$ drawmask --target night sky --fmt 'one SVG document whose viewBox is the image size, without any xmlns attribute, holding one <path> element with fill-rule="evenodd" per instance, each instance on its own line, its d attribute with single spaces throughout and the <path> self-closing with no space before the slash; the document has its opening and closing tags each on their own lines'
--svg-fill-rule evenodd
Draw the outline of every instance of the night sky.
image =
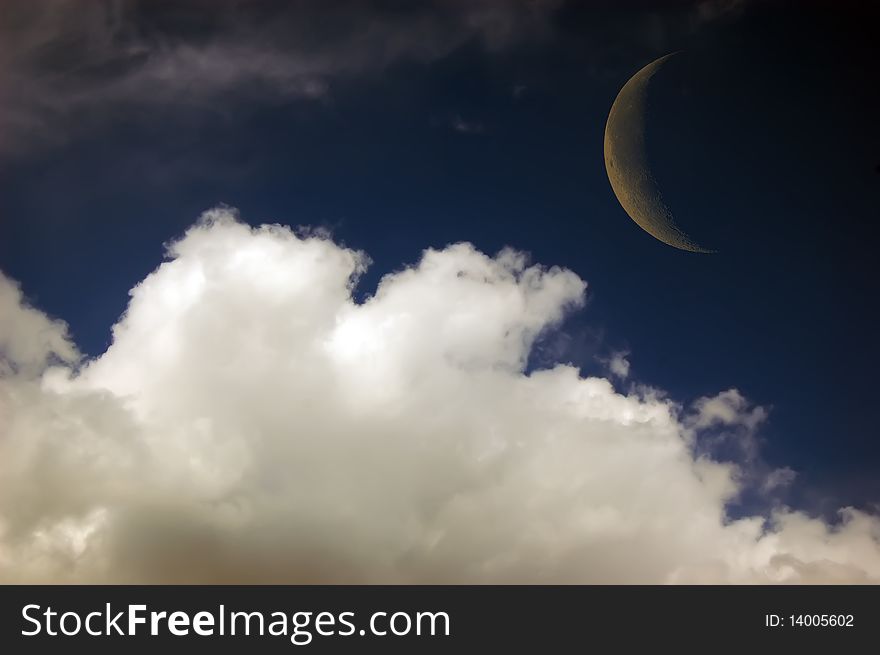
<svg viewBox="0 0 880 655">
<path fill-rule="evenodd" d="M 510 245 L 542 263 L 567 267 L 588 282 L 587 305 L 536 343 L 529 367 L 569 361 L 589 374 L 605 375 L 607 358 L 624 351 L 633 368 L 625 385 L 650 384 L 683 404 L 733 387 L 769 412 L 756 453 L 718 444 L 717 457 L 752 461 L 758 472 L 789 466 L 798 476 L 771 498 L 746 494 L 728 509 L 735 516 L 781 502 L 830 519 L 845 504 L 875 512 L 880 495 L 876 378 L 880 360 L 876 318 L 880 284 L 877 267 L 880 149 L 877 18 L 867 2 L 610 2 L 506 4 L 485 32 L 467 26 L 461 3 L 282 3 L 260 2 L 128 3 L 143 42 L 193 45 L 272 44 L 274 51 L 307 58 L 302 79 L 199 68 L 172 90 L 137 84 L 145 55 L 114 43 L 88 44 L 87 15 L 79 32 L 32 48 L 2 64 L 0 97 L 14 115 L 0 122 L 0 270 L 18 282 L 33 305 L 68 322 L 73 339 L 88 356 L 99 356 L 111 342 L 111 328 L 127 305 L 128 291 L 163 260 L 163 244 L 182 234 L 204 210 L 222 204 L 237 208 L 243 221 L 324 227 L 338 242 L 368 252 L 373 262 L 358 286 L 358 297 L 368 298 L 382 275 L 417 261 L 423 249 L 467 240 L 488 254 Z M 602 155 L 605 121 L 616 94 L 631 75 L 656 57 L 681 50 L 655 77 L 649 100 L 648 145 L 654 173 L 677 220 L 695 240 L 718 251 L 707 255 L 679 251 L 652 238 L 627 217 L 610 188 Z M 23 3 L 4 3 L 0 17 L 7 30 L 26 14 Z"/>
</svg>

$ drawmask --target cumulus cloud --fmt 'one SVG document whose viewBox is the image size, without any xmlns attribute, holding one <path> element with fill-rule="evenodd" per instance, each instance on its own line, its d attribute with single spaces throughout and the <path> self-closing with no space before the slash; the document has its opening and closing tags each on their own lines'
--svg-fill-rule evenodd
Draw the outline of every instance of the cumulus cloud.
<svg viewBox="0 0 880 655">
<path fill-rule="evenodd" d="M 510 0 L 449 0 L 391 5 L 374 1 L 298 2 L 216 0 L 209 3 L 142 3 L 129 0 L 99 0 L 85 3 L 74 0 L 5 0 L 0 8 L 0 101 L 5 109 L 0 116 L 0 154 L 13 153 L 68 136 L 70 132 L 104 124 L 118 115 L 154 117 L 156 109 L 197 108 L 212 112 L 231 110 L 241 99 L 271 101 L 324 97 L 336 81 L 378 73 L 400 59 L 428 62 L 443 57 L 465 43 L 478 42 L 493 52 L 546 33 L 556 0 L 523 3 Z"/>
<path fill-rule="evenodd" d="M 78 358 L 78 352 L 68 338 L 67 327 L 63 322 L 50 320 L 44 313 L 27 305 L 19 286 L 11 280 L 0 274 L 0 372 L 9 374 L 14 373 L 28 377 L 39 372 L 52 360 L 75 362 Z"/>
<path fill-rule="evenodd" d="M 425 252 L 417 263 L 384 276 L 371 298 L 357 304 L 351 295 L 368 258 L 321 235 L 299 234 L 280 226 L 247 227 L 226 209 L 211 211 L 168 249 L 168 259 L 133 289 L 107 352 L 81 365 L 62 325 L 25 306 L 16 287 L 3 278 L 1 341 L 8 362 L 0 378 L 0 580 L 7 582 L 622 582 L 880 582 L 880 520 L 848 508 L 835 526 L 782 507 L 769 516 L 730 520 L 724 509 L 744 485 L 733 465 L 714 460 L 696 447 L 705 432 L 722 428 L 757 429 L 759 411 L 733 390 L 683 408 L 658 392 L 643 389 L 622 394 L 606 379 L 585 376 L 568 364 L 532 371 L 526 365 L 532 344 L 583 302 L 585 283 L 569 270 L 531 265 L 523 254 L 508 249 L 491 258 L 465 243 Z"/>
</svg>

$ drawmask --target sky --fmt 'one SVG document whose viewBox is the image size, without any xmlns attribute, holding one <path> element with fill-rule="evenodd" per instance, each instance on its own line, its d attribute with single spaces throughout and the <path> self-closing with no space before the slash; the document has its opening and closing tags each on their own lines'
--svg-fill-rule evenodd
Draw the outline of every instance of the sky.
<svg viewBox="0 0 880 655">
<path fill-rule="evenodd" d="M 874 249 L 880 180 L 880 135 L 871 9 L 857 2 L 562 2 L 99 2 L 11 1 L 0 7 L 0 553 L 0 581 L 313 582 L 875 582 L 880 580 L 880 483 L 874 382 L 880 361 L 874 318 L 880 289 Z M 602 152 L 607 112 L 623 84 L 646 63 L 677 50 L 652 81 L 646 130 L 652 171 L 680 226 L 716 254 L 683 253 L 652 238 L 625 215 L 608 182 Z"/>
</svg>

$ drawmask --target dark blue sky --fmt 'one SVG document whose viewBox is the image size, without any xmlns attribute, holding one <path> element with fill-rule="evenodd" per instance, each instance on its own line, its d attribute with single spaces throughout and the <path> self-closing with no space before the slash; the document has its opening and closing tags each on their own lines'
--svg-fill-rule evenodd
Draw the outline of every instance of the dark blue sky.
<svg viewBox="0 0 880 655">
<path fill-rule="evenodd" d="M 771 466 L 790 466 L 800 474 L 787 500 L 817 513 L 848 504 L 866 507 L 880 501 L 880 442 L 877 438 L 875 379 L 880 359 L 875 316 L 880 289 L 876 259 L 880 149 L 875 61 L 867 13 L 845 3 L 741 5 L 706 15 L 687 3 L 637 3 L 625 11 L 609 3 L 570 3 L 548 9 L 542 33 L 495 42 L 478 34 L 457 36 L 429 55 L 403 55 L 324 78 L 326 90 L 314 98 L 240 85 L 189 103 L 178 98 L 146 107 L 121 101 L 92 80 L 85 88 L 96 99 L 29 129 L 51 133 L 26 136 L 0 159 L 0 269 L 19 281 L 35 305 L 67 321 L 79 346 L 92 356 L 104 351 L 130 288 L 161 262 L 164 242 L 180 234 L 204 210 L 222 202 L 238 208 L 246 221 L 327 226 L 343 243 L 367 251 L 375 261 L 359 290 L 368 294 L 382 274 L 416 260 L 423 248 L 465 240 L 490 253 L 508 245 L 530 252 L 535 261 L 569 267 L 590 283 L 588 307 L 566 323 L 561 357 L 591 372 L 603 371 L 597 360 L 615 350 L 630 350 L 635 379 L 662 388 L 683 403 L 733 387 L 772 411 L 763 435 L 763 454 Z M 626 216 L 608 185 L 601 151 L 605 118 L 617 92 L 630 75 L 657 56 L 683 49 L 655 78 L 648 121 L 650 153 L 657 178 L 678 220 L 697 241 L 719 249 L 713 256 L 684 253 L 653 240 Z M 142 19 L 158 31 L 202 43 L 218 29 L 160 3 Z M 358 12 L 358 17 L 401 11 L 392 2 Z M 255 3 L 249 11 L 273 16 L 273 3 Z M 260 39 L 260 20 L 250 17 L 247 37 Z M 348 40 L 326 36 L 333 47 L 350 48 Z M 100 68 L 94 77 L 117 75 Z"/>
</svg>

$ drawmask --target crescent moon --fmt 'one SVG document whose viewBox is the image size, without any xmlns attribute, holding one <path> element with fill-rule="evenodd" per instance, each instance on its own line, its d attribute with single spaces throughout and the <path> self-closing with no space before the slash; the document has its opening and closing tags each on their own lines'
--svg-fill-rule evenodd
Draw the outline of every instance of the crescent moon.
<svg viewBox="0 0 880 655">
<path fill-rule="evenodd" d="M 604 140 L 604 155 L 607 174 L 615 195 L 626 212 L 640 227 L 660 241 L 682 250 L 700 253 L 716 252 L 698 244 L 675 223 L 672 213 L 663 200 L 662 194 L 650 169 L 646 152 L 645 135 L 648 85 L 651 79 L 667 60 L 678 53 L 672 53 L 659 58 L 645 66 L 629 79 L 620 91 L 611 108 L 606 124 Z"/>
</svg>

